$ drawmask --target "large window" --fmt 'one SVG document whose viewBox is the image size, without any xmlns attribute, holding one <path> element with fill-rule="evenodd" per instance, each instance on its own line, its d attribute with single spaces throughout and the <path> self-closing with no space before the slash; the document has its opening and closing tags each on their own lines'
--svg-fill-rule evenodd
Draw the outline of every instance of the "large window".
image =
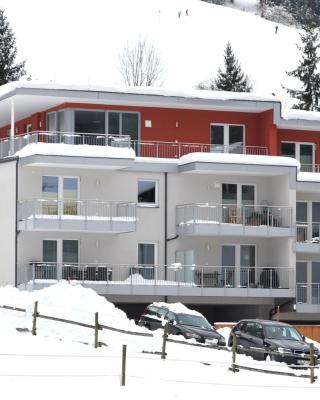
<svg viewBox="0 0 320 400">
<path fill-rule="evenodd" d="M 287 157 L 296 158 L 301 164 L 301 171 L 308 172 L 314 172 L 314 144 L 310 143 L 286 142 L 281 142 L 281 155 Z"/>
<path fill-rule="evenodd" d="M 297 302 L 303 303 L 320 304 L 320 261 L 297 261 L 296 266 L 297 297 Z"/>
<path fill-rule="evenodd" d="M 75 116 L 74 124 L 74 128 L 75 132 L 84 133 L 99 133 L 104 134 L 106 130 L 105 129 L 105 111 L 92 111 L 76 110 L 74 114 Z"/>
<path fill-rule="evenodd" d="M 231 223 L 240 223 L 243 221 L 242 217 L 249 218 L 254 211 L 255 199 L 255 185 L 237 184 L 227 184 L 223 183 L 222 186 L 222 195 L 223 213 L 222 217 L 224 222 Z"/>
<path fill-rule="evenodd" d="M 297 242 L 304 242 L 319 243 L 320 237 L 320 202 L 314 202 L 298 201 L 296 204 L 296 210 L 297 232 Z"/>
<path fill-rule="evenodd" d="M 242 125 L 211 124 L 211 129 L 211 151 L 214 152 L 237 153 L 243 153 L 244 147 L 244 126 Z"/>
<path fill-rule="evenodd" d="M 157 206 L 158 204 L 158 186 L 157 181 L 151 180 L 138 180 L 138 201 L 139 205 L 144 206 Z"/>
<path fill-rule="evenodd" d="M 79 188 L 79 177 L 72 177 L 42 176 L 42 210 L 43 214 L 48 215 L 56 215 L 60 214 L 69 215 L 77 215 L 78 204 Z"/>
</svg>

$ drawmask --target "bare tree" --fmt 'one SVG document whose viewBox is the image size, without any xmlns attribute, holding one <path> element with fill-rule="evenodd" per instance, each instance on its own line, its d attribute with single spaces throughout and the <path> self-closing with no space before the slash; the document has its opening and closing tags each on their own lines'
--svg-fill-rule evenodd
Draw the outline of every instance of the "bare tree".
<svg viewBox="0 0 320 400">
<path fill-rule="evenodd" d="M 159 80 L 163 71 L 161 64 L 160 58 L 153 43 L 148 43 L 145 37 L 144 39 L 139 38 L 138 42 L 134 45 L 130 45 L 127 43 L 124 47 L 122 52 L 119 56 L 119 71 L 125 84 L 129 86 L 150 86 L 158 84 L 160 86 Z"/>
</svg>

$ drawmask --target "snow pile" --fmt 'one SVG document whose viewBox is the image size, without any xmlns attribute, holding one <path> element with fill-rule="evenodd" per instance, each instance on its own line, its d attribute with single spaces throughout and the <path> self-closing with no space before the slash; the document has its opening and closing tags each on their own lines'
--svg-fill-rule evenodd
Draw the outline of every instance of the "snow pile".
<svg viewBox="0 0 320 400">
<path fill-rule="evenodd" d="M 22 148 L 21 150 L 15 153 L 15 155 L 21 157 L 25 157 L 33 155 L 56 155 L 67 156 L 90 157 L 106 158 L 127 159 L 135 159 L 135 151 L 131 148 L 127 148 L 107 146 L 85 145 L 76 145 L 60 143 L 31 143 Z"/>
<path fill-rule="evenodd" d="M 174 303 L 155 302 L 155 303 L 152 304 L 159 307 L 165 307 L 169 310 L 175 313 L 182 314 L 186 314 L 197 315 L 202 316 L 202 314 L 195 310 L 193 310 L 187 307 L 181 303 L 180 302 Z"/>
</svg>

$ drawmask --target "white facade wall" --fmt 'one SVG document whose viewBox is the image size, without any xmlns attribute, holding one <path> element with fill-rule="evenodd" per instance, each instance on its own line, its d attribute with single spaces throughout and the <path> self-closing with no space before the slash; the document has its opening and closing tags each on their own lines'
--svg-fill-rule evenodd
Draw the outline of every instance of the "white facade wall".
<svg viewBox="0 0 320 400">
<path fill-rule="evenodd" d="M 0 284 L 1 286 L 9 284 L 11 285 L 15 285 L 15 251 L 16 229 L 16 161 L 5 162 L 0 163 L 0 179 L 1 195 L 0 199 L 1 204 L 0 209 L 0 240 L 1 246 L 0 269 Z"/>
</svg>

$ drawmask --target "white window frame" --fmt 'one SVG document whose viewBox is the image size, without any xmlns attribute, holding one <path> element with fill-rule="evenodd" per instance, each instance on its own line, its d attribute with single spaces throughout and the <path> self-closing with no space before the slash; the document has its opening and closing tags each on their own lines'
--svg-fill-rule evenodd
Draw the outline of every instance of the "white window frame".
<svg viewBox="0 0 320 400">
<path fill-rule="evenodd" d="M 320 222 L 315 222 L 313 221 L 312 212 L 312 207 L 313 203 L 320 203 L 320 201 L 313 200 L 309 201 L 305 200 L 296 200 L 296 209 L 297 207 L 297 203 L 303 203 L 307 204 L 307 221 L 298 221 L 297 219 L 296 223 L 301 223 L 305 222 L 307 225 L 307 241 L 312 240 L 312 234 L 313 224 L 319 224 L 320 226 Z"/>
<path fill-rule="evenodd" d="M 228 184 L 233 185 L 231 184 L 237 185 L 237 203 L 236 207 L 239 208 L 243 206 L 242 201 L 242 190 L 241 192 L 242 186 L 253 186 L 254 188 L 254 206 L 258 205 L 257 204 L 257 184 L 253 183 L 246 183 L 226 182 L 222 182 L 221 187 L 221 204 L 223 204 L 223 184 Z"/>
<path fill-rule="evenodd" d="M 137 245 L 137 265 L 139 265 L 139 245 L 144 244 L 150 244 L 154 245 L 154 264 L 152 265 L 157 266 L 158 264 L 158 242 L 152 241 L 139 241 Z"/>
<path fill-rule="evenodd" d="M 67 178 L 77 179 L 77 202 L 79 201 L 80 197 L 80 177 L 78 176 L 64 176 L 66 175 L 61 176 L 59 175 L 43 174 L 41 177 L 41 194 L 43 194 L 42 189 L 42 178 L 46 176 L 50 177 L 54 177 L 58 178 L 58 195 L 57 199 L 58 201 L 62 201 L 64 200 L 63 193 L 63 181 L 66 177 Z"/>
<path fill-rule="evenodd" d="M 230 144 L 229 141 L 229 127 L 232 126 L 241 126 L 243 129 L 243 142 L 242 146 L 245 146 L 245 125 L 243 124 L 232 124 L 220 123 L 216 122 L 214 123 L 210 123 L 210 143 L 211 141 L 211 127 L 214 126 L 222 126 L 224 131 L 223 134 L 223 144 L 225 151 L 228 150 Z"/>
<path fill-rule="evenodd" d="M 57 243 L 57 264 L 62 264 L 63 262 L 62 258 L 63 254 L 63 241 L 71 240 L 73 241 L 77 241 L 78 243 L 78 264 L 80 264 L 80 240 L 75 238 L 55 238 L 49 237 L 51 238 L 42 238 L 42 250 L 41 248 L 42 254 L 42 260 L 44 259 L 43 248 L 43 241 L 56 241 Z"/>
<path fill-rule="evenodd" d="M 139 178 L 137 181 L 137 203 L 139 207 L 154 208 L 159 207 L 159 181 L 156 179 Z M 146 202 L 139 202 L 138 198 L 139 194 L 138 187 L 139 189 L 139 182 L 154 182 L 155 184 L 155 201 L 154 203 Z"/>
<path fill-rule="evenodd" d="M 312 166 L 313 168 L 315 164 L 315 156 L 316 144 L 311 142 L 303 142 L 285 141 L 281 141 L 281 146 L 283 142 L 284 143 L 295 144 L 295 159 L 299 161 L 300 163 L 300 145 L 308 145 L 312 146 L 312 157 L 313 161 Z M 282 155 L 282 152 L 281 153 Z"/>
<path fill-rule="evenodd" d="M 224 265 L 222 265 L 222 247 L 225 246 L 234 246 L 235 248 L 235 267 L 246 267 L 240 265 L 241 257 L 241 252 L 240 250 L 241 246 L 254 246 L 255 250 L 255 259 L 254 263 L 255 265 L 251 268 L 257 268 L 257 245 L 253 243 L 223 243 L 221 246 L 221 266 L 224 267 Z"/>
</svg>

